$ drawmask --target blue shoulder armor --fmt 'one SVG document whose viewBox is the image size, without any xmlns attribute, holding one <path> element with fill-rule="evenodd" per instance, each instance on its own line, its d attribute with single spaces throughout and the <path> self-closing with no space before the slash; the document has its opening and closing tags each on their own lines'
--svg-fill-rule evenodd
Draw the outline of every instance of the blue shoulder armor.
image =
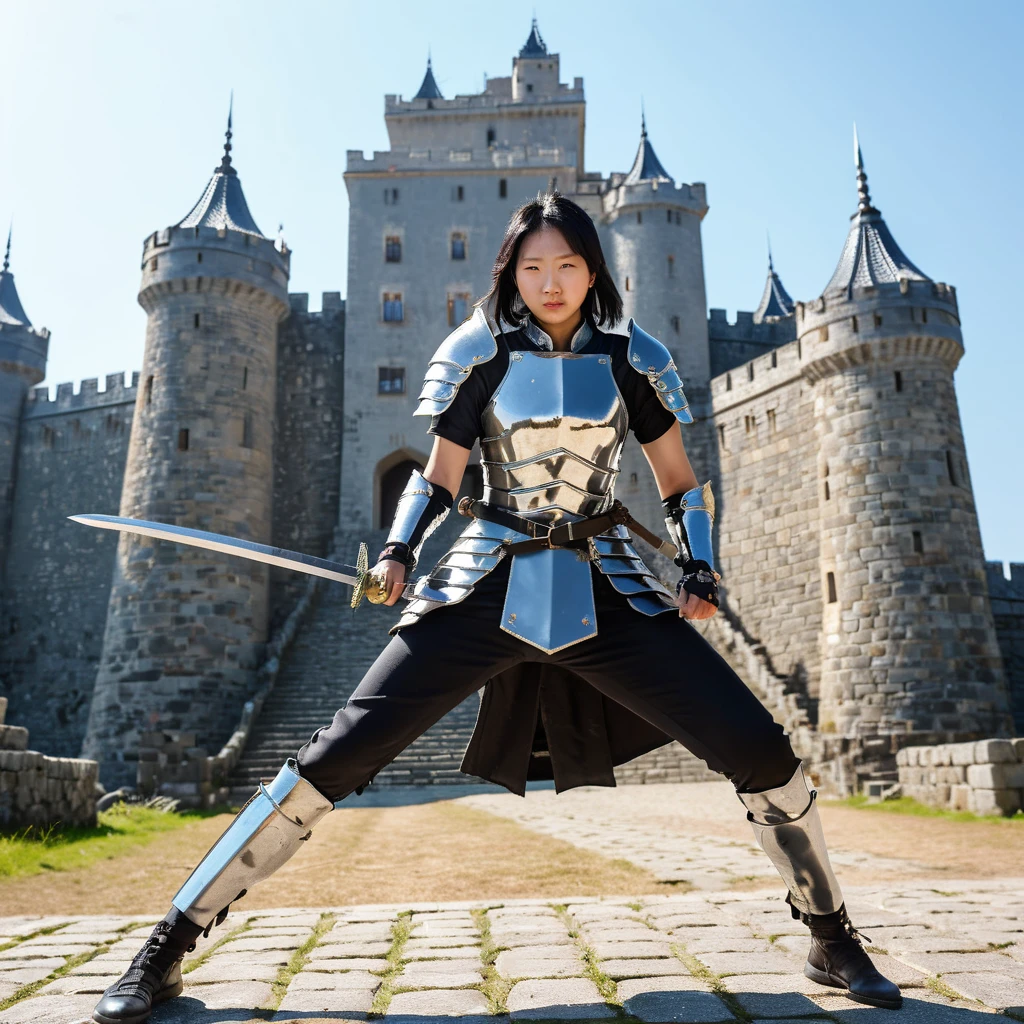
<svg viewBox="0 0 1024 1024">
<path fill-rule="evenodd" d="M 482 307 L 477 307 L 472 317 L 461 325 L 444 340 L 431 358 L 414 415 L 434 416 L 444 412 L 452 403 L 461 385 L 469 376 L 473 368 L 494 358 L 497 352 L 497 344 Z"/>
<path fill-rule="evenodd" d="M 678 372 L 670 353 L 662 343 L 641 329 L 631 317 L 627 329 L 629 337 L 627 355 L 629 365 L 637 372 L 645 375 L 656 393 L 662 405 L 674 415 L 679 422 L 689 425 L 693 420 Z"/>
</svg>

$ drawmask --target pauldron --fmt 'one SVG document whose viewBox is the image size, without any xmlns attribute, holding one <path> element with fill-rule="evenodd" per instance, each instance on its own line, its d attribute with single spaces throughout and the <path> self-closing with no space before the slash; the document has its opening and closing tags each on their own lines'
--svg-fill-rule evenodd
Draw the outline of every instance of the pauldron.
<svg viewBox="0 0 1024 1024">
<path fill-rule="evenodd" d="M 472 317 L 453 332 L 443 341 L 431 358 L 414 415 L 432 416 L 441 414 L 452 404 L 460 387 L 475 367 L 493 359 L 497 352 L 497 344 L 482 307 L 477 307 Z"/>
<path fill-rule="evenodd" d="M 671 412 L 679 422 L 686 424 L 693 423 L 693 417 L 689 409 L 682 382 L 670 353 L 662 343 L 641 329 L 631 317 L 627 328 L 629 339 L 627 353 L 628 364 L 636 371 L 645 375 L 664 408 Z"/>
</svg>

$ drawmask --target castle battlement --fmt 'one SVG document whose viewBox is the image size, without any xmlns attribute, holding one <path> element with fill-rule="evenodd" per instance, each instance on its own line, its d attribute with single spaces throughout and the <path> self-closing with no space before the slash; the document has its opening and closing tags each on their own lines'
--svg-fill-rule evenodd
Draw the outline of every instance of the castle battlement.
<svg viewBox="0 0 1024 1024">
<path fill-rule="evenodd" d="M 457 113 L 461 115 L 478 113 L 487 116 L 515 114 L 521 110 L 525 113 L 541 108 L 549 108 L 567 104 L 583 104 L 585 100 L 582 77 L 574 77 L 573 86 L 559 82 L 557 93 L 549 97 L 531 97 L 529 101 L 515 102 L 512 98 L 512 77 L 507 76 L 488 78 L 485 92 L 477 94 L 460 94 L 450 99 L 438 98 L 405 100 L 400 94 L 385 94 L 385 118 L 410 114 L 431 117 L 443 117 L 449 113 Z"/>
<path fill-rule="evenodd" d="M 526 170 L 576 168 L 578 152 L 563 147 L 534 145 L 516 146 L 494 145 L 486 148 L 417 148 L 409 147 L 385 151 L 374 151 L 372 158 L 367 158 L 361 150 L 347 150 L 346 174 L 399 174 L 406 172 L 417 174 L 430 171 L 456 173 L 472 170 Z"/>
<path fill-rule="evenodd" d="M 1024 602 L 1024 563 L 1009 563 L 1010 577 L 1005 577 L 1003 563 L 998 561 L 986 561 L 985 567 L 990 597 L 994 600 L 1018 602 Z"/>
<path fill-rule="evenodd" d="M 634 184 L 623 184 L 626 174 L 616 172 L 609 177 L 603 203 L 606 216 L 612 221 L 627 209 L 631 211 L 639 207 L 672 205 L 680 207 L 690 213 L 694 213 L 703 218 L 708 210 L 705 184 L 701 182 L 674 184 L 656 179 L 644 180 Z"/>
<path fill-rule="evenodd" d="M 793 341 L 775 348 L 713 378 L 710 383 L 713 413 L 717 415 L 736 406 L 755 399 L 801 376 L 804 371 L 801 342 Z"/>
<path fill-rule="evenodd" d="M 708 326 L 709 338 L 712 342 L 720 341 L 752 343 L 775 347 L 793 340 L 793 320 L 786 318 L 758 323 L 754 321 L 752 311 L 736 311 L 736 321 L 730 323 L 726 309 L 710 308 L 708 316 Z"/>
<path fill-rule="evenodd" d="M 309 293 L 289 293 L 288 297 L 290 312 L 311 316 L 317 316 L 327 313 L 336 312 L 345 309 L 345 303 L 339 292 L 335 291 L 322 292 L 320 310 L 309 311 Z"/>
<path fill-rule="evenodd" d="M 945 314 L 938 322 L 954 325 L 959 330 L 960 323 L 955 287 L 941 282 L 912 280 L 905 278 L 897 282 L 855 287 L 839 296 L 822 296 L 811 301 L 799 301 L 794 305 L 798 334 L 802 335 L 811 330 L 866 312 L 882 312 L 886 309 L 909 311 L 917 307 L 937 310 Z M 914 322 L 908 312 L 904 317 L 905 322 Z M 874 326 L 873 321 L 863 324 L 867 328 Z"/>
<path fill-rule="evenodd" d="M 124 372 L 106 375 L 104 391 L 99 390 L 99 378 L 84 379 L 76 386 L 75 382 L 58 383 L 55 397 L 51 399 L 49 386 L 35 387 L 28 394 L 23 415 L 27 420 L 72 411 L 80 411 L 134 403 L 138 392 L 139 371 L 134 371 L 128 383 Z"/>
</svg>

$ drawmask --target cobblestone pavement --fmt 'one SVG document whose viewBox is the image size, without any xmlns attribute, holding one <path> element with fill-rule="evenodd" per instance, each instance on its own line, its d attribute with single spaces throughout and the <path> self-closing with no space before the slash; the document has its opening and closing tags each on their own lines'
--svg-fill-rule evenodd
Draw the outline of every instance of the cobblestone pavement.
<svg viewBox="0 0 1024 1024">
<path fill-rule="evenodd" d="M 777 894 L 697 891 L 678 895 L 604 899 L 348 907 L 324 910 L 237 911 L 185 960 L 185 994 L 157 1008 L 152 1024 L 214 1024 L 245 1021 L 307 1022 L 369 1019 L 378 1015 L 391 1024 L 423 1024 L 456 1017 L 464 1024 L 487 1021 L 760 1022 L 832 1021 L 843 1024 L 971 1022 L 998 1013 L 1024 1021 L 1024 889 L 1005 883 L 967 883 L 957 891 L 942 891 L 914 881 L 905 888 L 852 889 L 847 894 L 853 920 L 874 939 L 876 963 L 904 988 L 905 1004 L 900 1014 L 864 1007 L 805 979 L 801 972 L 808 941 L 803 926 L 792 920 Z M 63 1024 L 86 1019 L 99 993 L 125 969 L 153 920 L 128 917 L 0 918 L 0 1020 L 5 1024 Z"/>
<path fill-rule="evenodd" d="M 659 881 L 686 882 L 700 889 L 722 890 L 741 880 L 777 880 L 776 871 L 755 842 L 730 782 L 719 781 L 612 788 L 584 787 L 557 795 L 550 789 L 531 790 L 525 799 L 503 791 L 462 797 L 458 802 L 512 820 L 532 830 L 608 856 L 624 859 L 650 871 Z M 883 858 L 863 851 L 831 846 L 831 858 L 836 866 L 861 868 L 881 873 L 906 872 L 928 875 L 934 872 L 911 858 Z M 706 824 L 735 826 L 736 837 L 721 837 L 705 834 Z"/>
</svg>

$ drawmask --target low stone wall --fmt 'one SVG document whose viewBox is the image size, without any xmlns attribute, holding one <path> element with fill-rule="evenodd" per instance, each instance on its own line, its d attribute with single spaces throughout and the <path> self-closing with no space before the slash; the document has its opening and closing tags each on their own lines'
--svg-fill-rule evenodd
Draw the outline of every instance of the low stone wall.
<svg viewBox="0 0 1024 1024">
<path fill-rule="evenodd" d="M 898 773 L 902 794 L 929 805 L 951 810 L 962 810 L 984 815 L 1012 815 L 1024 807 L 1024 738 L 1011 739 L 989 739 L 970 742 L 903 748 L 896 754 Z"/>
<path fill-rule="evenodd" d="M 708 768 L 706 764 L 677 742 L 674 741 L 613 769 L 617 785 L 717 781 L 721 781 L 724 777 Z"/>
<path fill-rule="evenodd" d="M 89 827 L 96 824 L 96 811 L 98 771 L 97 762 L 83 759 L 50 757 L 28 749 L 28 730 L 3 724 L 8 700 L 0 697 L 0 827 L 10 829 L 58 824 Z"/>
</svg>

